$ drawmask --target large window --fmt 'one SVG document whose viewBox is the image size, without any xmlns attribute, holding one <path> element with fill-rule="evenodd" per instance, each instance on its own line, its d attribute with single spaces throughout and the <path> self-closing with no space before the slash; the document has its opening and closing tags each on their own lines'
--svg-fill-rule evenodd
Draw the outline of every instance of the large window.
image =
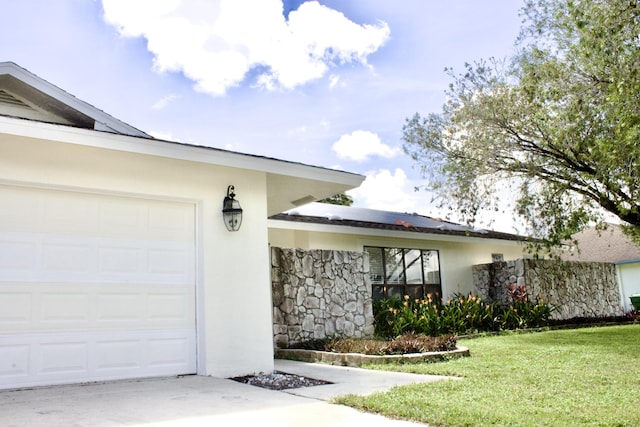
<svg viewBox="0 0 640 427">
<path fill-rule="evenodd" d="M 401 298 L 408 294 L 412 299 L 425 297 L 428 293 L 442 295 L 440 275 L 439 256 L 436 250 L 405 249 L 400 248 L 364 247 L 370 257 L 370 273 L 374 300 L 392 297 Z"/>
</svg>

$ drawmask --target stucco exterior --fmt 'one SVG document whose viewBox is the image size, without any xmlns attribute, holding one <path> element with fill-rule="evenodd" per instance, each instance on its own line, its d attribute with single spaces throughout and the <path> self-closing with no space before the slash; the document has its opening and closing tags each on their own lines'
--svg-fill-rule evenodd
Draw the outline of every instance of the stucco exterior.
<svg viewBox="0 0 640 427">
<path fill-rule="evenodd" d="M 88 104 L 11 62 L 0 63 L 0 186 L 0 256 L 0 309 L 0 388 L 191 373 L 225 377 L 273 371 L 271 288 L 267 222 L 270 215 L 357 187 L 365 179 L 360 175 L 209 147 L 158 140 Z M 222 202 L 232 184 L 245 215 L 239 231 L 229 232 L 222 221 Z M 153 353 L 162 346 L 161 358 Z M 42 214 L 28 215 L 37 208 Z"/>
<path fill-rule="evenodd" d="M 273 370 L 273 359 L 270 322 L 265 320 L 271 318 L 266 222 L 266 174 L 262 173 L 105 149 L 54 142 L 49 140 L 1 135 L 0 140 L 0 183 L 22 186 L 31 186 L 93 193 L 97 192 L 132 197 L 193 202 L 196 207 L 196 282 L 198 322 L 198 374 L 225 376 Z M 235 185 L 239 199 L 246 213 L 242 229 L 232 234 L 225 229 L 221 216 L 221 203 L 231 182 Z"/>
<path fill-rule="evenodd" d="M 347 227 L 306 224 L 295 229 L 297 225 L 280 221 L 269 221 L 269 245 L 277 247 L 355 251 L 362 251 L 365 246 L 374 246 L 439 250 L 443 296 L 449 297 L 455 293 L 470 293 L 473 289 L 472 265 L 492 262 L 492 254 L 502 254 L 505 260 L 523 258 L 524 246 L 521 242 L 456 236 L 427 235 L 423 233 L 411 232 L 385 231 Z"/>
<path fill-rule="evenodd" d="M 628 313 L 634 309 L 629 298 L 631 295 L 640 294 L 640 260 L 637 261 L 623 262 L 616 264 L 616 270 L 620 287 L 623 310 Z"/>
</svg>

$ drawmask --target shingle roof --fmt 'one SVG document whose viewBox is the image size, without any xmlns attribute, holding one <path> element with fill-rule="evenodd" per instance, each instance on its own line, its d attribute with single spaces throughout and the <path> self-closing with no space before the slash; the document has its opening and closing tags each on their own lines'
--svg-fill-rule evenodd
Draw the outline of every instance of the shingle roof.
<svg viewBox="0 0 640 427">
<path fill-rule="evenodd" d="M 599 231 L 594 228 L 590 228 L 572 236 L 578 241 L 576 250 L 561 254 L 562 260 L 592 262 L 603 262 L 618 263 L 628 261 L 640 260 L 640 248 L 631 242 L 623 233 L 619 225 L 613 224 L 609 224 L 606 230 Z"/>
<path fill-rule="evenodd" d="M 459 236 L 516 241 L 527 241 L 526 237 L 513 234 L 481 229 L 476 229 L 463 225 L 413 213 L 403 213 L 319 203 L 311 203 L 270 217 L 269 219 L 302 223 L 309 223 L 361 228 L 441 235 Z"/>
</svg>

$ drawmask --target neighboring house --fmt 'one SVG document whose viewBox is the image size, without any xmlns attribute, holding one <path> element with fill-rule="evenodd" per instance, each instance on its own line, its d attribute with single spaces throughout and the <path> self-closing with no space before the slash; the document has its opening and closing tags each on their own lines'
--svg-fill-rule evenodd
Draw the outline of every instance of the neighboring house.
<svg viewBox="0 0 640 427">
<path fill-rule="evenodd" d="M 525 254 L 524 238 L 516 235 L 485 230 L 471 229 L 465 226 L 416 214 L 399 213 L 328 204 L 312 203 L 269 217 L 269 244 L 274 247 L 358 251 L 369 251 L 371 279 L 374 299 L 390 296 L 409 295 L 419 299 L 429 293 L 437 293 L 447 298 L 456 293 L 468 293 L 473 291 L 472 266 L 499 260 L 511 260 L 523 258 Z"/>
<path fill-rule="evenodd" d="M 635 294 L 640 294 L 640 248 L 631 241 L 622 231 L 619 225 L 609 223 L 605 230 L 598 230 L 594 228 L 587 229 L 573 236 L 577 243 L 561 254 L 562 259 L 568 261 L 599 262 L 615 263 L 621 295 L 623 308 L 627 312 L 633 310 L 628 296 Z"/>
<path fill-rule="evenodd" d="M 0 389 L 76 382 L 197 373 L 224 377 L 273 370 L 272 317 L 268 243 L 268 216 L 357 187 L 364 178 L 359 175 L 205 147 L 158 140 L 80 100 L 13 63 L 0 63 Z M 221 210 L 229 185 L 233 185 L 245 216 L 239 232 L 227 232 Z"/>
</svg>

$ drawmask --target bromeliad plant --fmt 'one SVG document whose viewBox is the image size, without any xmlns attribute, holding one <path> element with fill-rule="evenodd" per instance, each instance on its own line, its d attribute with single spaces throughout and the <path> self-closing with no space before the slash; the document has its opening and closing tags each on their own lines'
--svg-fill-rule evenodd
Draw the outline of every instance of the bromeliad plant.
<svg viewBox="0 0 640 427">
<path fill-rule="evenodd" d="M 486 303 L 480 296 L 455 294 L 454 298 L 445 302 L 436 295 L 429 294 L 423 299 L 411 299 L 408 295 L 401 299 L 395 298 L 385 299 L 374 302 L 374 310 L 376 334 L 382 337 L 396 337 L 408 332 L 437 336 L 447 334 L 464 334 L 545 326 L 554 310 L 551 305 L 541 300 L 530 302 L 524 287 L 511 286 L 509 290 L 509 303 Z"/>
</svg>

